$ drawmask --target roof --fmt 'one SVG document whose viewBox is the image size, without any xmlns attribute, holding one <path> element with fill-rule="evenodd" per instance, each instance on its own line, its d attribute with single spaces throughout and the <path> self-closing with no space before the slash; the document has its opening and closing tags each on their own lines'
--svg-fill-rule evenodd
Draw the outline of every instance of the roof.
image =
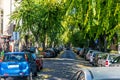
<svg viewBox="0 0 120 80">
<path fill-rule="evenodd" d="M 6 52 L 8 53 L 4 53 L 7 54 L 24 54 L 26 52 Z"/>
<path fill-rule="evenodd" d="M 96 80 L 103 79 L 109 79 L 107 78 L 112 79 L 120 79 L 120 67 L 93 67 L 95 68 L 90 68 L 88 69 L 91 74 L 92 75 L 94 80 L 95 80 L 98 79 Z"/>
</svg>

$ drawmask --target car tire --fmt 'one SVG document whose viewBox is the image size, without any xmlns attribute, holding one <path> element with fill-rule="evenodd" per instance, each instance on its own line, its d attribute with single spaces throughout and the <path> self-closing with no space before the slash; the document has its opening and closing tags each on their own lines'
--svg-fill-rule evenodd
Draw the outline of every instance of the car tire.
<svg viewBox="0 0 120 80">
<path fill-rule="evenodd" d="M 41 67 L 37 66 L 37 71 L 40 72 L 40 68 Z"/>
<path fill-rule="evenodd" d="M 34 75 L 35 78 L 37 76 L 37 72 L 35 72 Z"/>
<path fill-rule="evenodd" d="M 43 69 L 43 66 L 41 66 L 41 69 Z"/>
</svg>

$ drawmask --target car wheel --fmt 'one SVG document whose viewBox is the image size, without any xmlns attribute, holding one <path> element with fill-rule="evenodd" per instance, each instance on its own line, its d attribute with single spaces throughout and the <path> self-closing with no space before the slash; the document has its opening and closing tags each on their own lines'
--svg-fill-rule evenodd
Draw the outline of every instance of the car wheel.
<svg viewBox="0 0 120 80">
<path fill-rule="evenodd" d="M 41 66 L 41 69 L 43 69 L 43 66 Z"/>
<path fill-rule="evenodd" d="M 35 78 L 37 76 L 37 72 L 35 72 L 34 75 Z"/>
<path fill-rule="evenodd" d="M 38 73 L 40 71 L 40 67 L 38 65 L 37 69 Z"/>
</svg>

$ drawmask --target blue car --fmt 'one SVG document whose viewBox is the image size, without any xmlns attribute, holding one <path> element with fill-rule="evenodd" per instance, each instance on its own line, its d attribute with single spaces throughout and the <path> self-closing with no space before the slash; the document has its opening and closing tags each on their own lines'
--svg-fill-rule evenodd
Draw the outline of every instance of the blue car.
<svg viewBox="0 0 120 80">
<path fill-rule="evenodd" d="M 35 61 L 34 58 L 33 58 L 31 53 L 27 52 L 7 52 L 9 53 L 5 53 L 3 57 L 2 62 L 0 62 L 0 79 L 1 80 L 1 78 L 14 77 L 22 77 L 27 79 L 28 80 L 32 80 L 32 76 L 37 76 L 37 66 Z"/>
</svg>

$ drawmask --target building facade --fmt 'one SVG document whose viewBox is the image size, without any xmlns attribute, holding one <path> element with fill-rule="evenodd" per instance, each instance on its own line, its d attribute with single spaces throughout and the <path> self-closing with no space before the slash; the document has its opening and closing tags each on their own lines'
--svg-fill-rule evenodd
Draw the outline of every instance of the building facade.
<svg viewBox="0 0 120 80">
<path fill-rule="evenodd" d="M 14 10 L 15 9 L 14 4 L 15 0 L 0 0 L 0 49 L 1 47 L 5 50 L 10 48 L 8 47 L 12 48 L 10 46 L 14 47 L 13 46 L 13 42 L 10 41 L 10 39 L 13 33 L 13 28 L 14 24 L 10 22 L 10 15 Z"/>
</svg>

